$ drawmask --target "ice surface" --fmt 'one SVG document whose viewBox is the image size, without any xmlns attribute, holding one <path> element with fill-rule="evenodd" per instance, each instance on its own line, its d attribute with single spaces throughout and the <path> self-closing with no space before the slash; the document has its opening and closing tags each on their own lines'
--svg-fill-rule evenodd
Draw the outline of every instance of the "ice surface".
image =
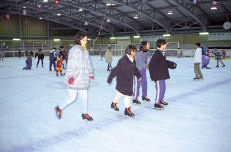
<svg viewBox="0 0 231 152">
<path fill-rule="evenodd" d="M 63 77 L 59 77 L 55 76 L 55 72 L 49 72 L 48 63 L 48 58 L 45 58 L 44 67 L 43 69 L 40 64 L 36 69 L 36 61 L 38 60 L 33 59 L 32 71 L 25 71 L 21 69 L 25 66 L 25 58 L 10 58 L 0 61 L 0 152 L 105 152 L 172 152 L 230 152 L 231 150 L 231 84 L 231 60 L 223 60 L 227 67 L 221 68 L 215 68 L 216 64 L 214 58 L 209 65 L 212 69 L 201 69 L 205 79 L 201 81 L 193 81 L 194 74 L 192 58 L 169 58 L 169 60 L 175 61 L 178 65 L 177 69 L 170 71 L 171 79 L 166 81 L 167 87 L 165 99 L 170 104 L 162 111 L 154 110 L 153 106 L 155 98 L 155 84 L 150 79 L 148 71 L 147 70 L 148 86 L 148 96 L 151 100 L 151 103 L 144 102 L 140 105 L 132 105 L 132 110 L 135 114 L 135 118 L 125 118 L 123 114 L 124 106 L 122 98 L 118 105 L 120 111 L 118 112 L 111 110 L 110 105 L 116 92 L 115 87 L 116 79 L 114 79 L 112 85 L 107 85 L 106 80 L 109 74 L 106 70 L 107 65 L 104 60 L 100 60 L 100 57 L 95 56 L 91 57 L 94 69 L 95 79 L 91 81 L 91 86 L 89 90 L 89 113 L 94 119 L 93 123 L 81 119 L 81 105 L 79 100 L 66 109 L 61 120 L 57 120 L 54 111 L 54 107 L 65 102 L 66 96 L 66 88 L 63 82 Z M 112 66 L 115 66 L 119 58 L 114 56 Z"/>
</svg>

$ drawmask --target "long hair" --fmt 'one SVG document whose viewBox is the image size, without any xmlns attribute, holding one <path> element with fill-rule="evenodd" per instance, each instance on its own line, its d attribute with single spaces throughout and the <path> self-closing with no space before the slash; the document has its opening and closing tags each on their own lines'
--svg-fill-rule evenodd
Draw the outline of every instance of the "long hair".
<svg viewBox="0 0 231 152">
<path fill-rule="evenodd" d="M 89 37 L 88 36 L 86 33 L 78 32 L 75 37 L 75 44 L 81 45 L 81 42 L 80 42 L 85 36 Z"/>
</svg>

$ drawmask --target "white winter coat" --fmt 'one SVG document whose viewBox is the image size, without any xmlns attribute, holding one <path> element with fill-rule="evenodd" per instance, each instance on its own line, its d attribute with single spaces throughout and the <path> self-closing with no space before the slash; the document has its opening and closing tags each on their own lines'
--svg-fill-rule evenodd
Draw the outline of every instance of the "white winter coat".
<svg viewBox="0 0 231 152">
<path fill-rule="evenodd" d="M 111 63 L 112 61 L 112 51 L 111 53 L 108 49 L 105 54 L 106 63 Z"/>
<path fill-rule="evenodd" d="M 194 59 L 194 63 L 201 63 L 202 61 L 202 49 L 201 48 L 197 48 L 195 52 Z"/>
<path fill-rule="evenodd" d="M 89 76 L 92 75 L 93 75 L 93 71 L 90 58 L 89 55 L 88 50 L 84 50 L 82 46 L 78 45 L 74 45 L 69 51 L 67 67 L 65 75 L 65 82 L 68 86 L 69 88 L 74 89 L 83 90 L 88 89 L 89 85 Z M 74 78 L 74 82 L 72 85 L 68 83 L 69 78 L 70 78 L 72 77 Z"/>
</svg>

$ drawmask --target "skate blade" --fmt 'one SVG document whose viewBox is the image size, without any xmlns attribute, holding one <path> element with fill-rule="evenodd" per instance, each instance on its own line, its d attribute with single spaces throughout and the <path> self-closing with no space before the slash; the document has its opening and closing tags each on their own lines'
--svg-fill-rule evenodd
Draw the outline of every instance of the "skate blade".
<svg viewBox="0 0 231 152">
<path fill-rule="evenodd" d="M 152 109 L 159 110 L 164 110 L 164 108 L 154 108 Z"/>
<path fill-rule="evenodd" d="M 129 119 L 129 118 L 133 118 L 134 120 L 135 116 L 133 116 L 131 117 L 127 115 L 124 115 L 124 118 Z"/>
</svg>

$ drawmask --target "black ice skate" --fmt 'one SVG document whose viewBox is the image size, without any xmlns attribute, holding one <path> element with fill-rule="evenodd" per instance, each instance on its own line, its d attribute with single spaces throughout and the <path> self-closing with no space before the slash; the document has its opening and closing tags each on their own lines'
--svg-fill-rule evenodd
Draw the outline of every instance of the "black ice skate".
<svg viewBox="0 0 231 152">
<path fill-rule="evenodd" d="M 61 119 L 62 114 L 62 110 L 58 107 L 60 106 L 56 106 L 55 109 L 55 113 L 57 118 L 60 119 Z"/>
<path fill-rule="evenodd" d="M 141 102 L 137 99 L 132 101 L 134 102 L 132 103 L 137 104 L 141 104 Z"/>
<path fill-rule="evenodd" d="M 111 109 L 112 107 L 115 111 L 119 111 L 119 108 L 117 107 L 117 103 L 113 103 L 112 101 L 111 105 Z"/>
<path fill-rule="evenodd" d="M 163 110 L 164 108 L 161 104 L 155 103 L 154 105 L 154 109 Z"/>
<path fill-rule="evenodd" d="M 199 77 L 198 80 L 203 80 L 203 77 Z"/>
<path fill-rule="evenodd" d="M 134 117 L 134 115 L 131 111 L 131 108 L 129 106 L 127 109 L 126 107 L 124 112 L 125 116 Z"/>
<path fill-rule="evenodd" d="M 88 121 L 92 121 L 93 119 L 88 113 L 86 114 L 82 114 L 82 119 L 87 119 Z"/>
<path fill-rule="evenodd" d="M 222 67 L 225 67 L 225 65 L 222 65 Z"/>
<path fill-rule="evenodd" d="M 146 97 L 142 97 L 143 102 L 145 100 L 146 101 L 150 101 L 150 99 Z"/>
<path fill-rule="evenodd" d="M 159 104 L 168 105 L 168 103 L 163 100 L 159 102 L 161 103 Z"/>
<path fill-rule="evenodd" d="M 198 77 L 194 77 L 196 78 L 193 78 L 193 80 L 198 80 Z"/>
</svg>

